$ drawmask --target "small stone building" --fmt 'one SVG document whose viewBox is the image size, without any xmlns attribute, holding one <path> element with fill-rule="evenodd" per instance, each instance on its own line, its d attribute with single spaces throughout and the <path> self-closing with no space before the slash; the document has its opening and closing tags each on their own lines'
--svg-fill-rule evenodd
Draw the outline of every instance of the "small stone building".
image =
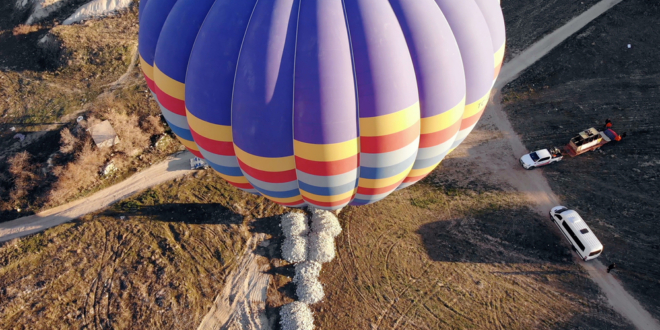
<svg viewBox="0 0 660 330">
<path fill-rule="evenodd" d="M 88 129 L 95 143 L 98 148 L 108 147 L 112 147 L 120 142 L 119 138 L 116 133 L 109 121 L 106 120 Z"/>
</svg>

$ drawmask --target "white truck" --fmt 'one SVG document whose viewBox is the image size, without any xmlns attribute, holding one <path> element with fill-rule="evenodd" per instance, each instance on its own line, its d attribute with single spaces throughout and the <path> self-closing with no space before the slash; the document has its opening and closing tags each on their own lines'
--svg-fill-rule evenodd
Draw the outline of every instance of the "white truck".
<svg viewBox="0 0 660 330">
<path fill-rule="evenodd" d="M 561 152 L 562 151 L 555 147 L 550 149 L 544 149 L 538 150 L 522 156 L 519 160 L 524 169 L 531 169 L 542 166 L 548 165 L 552 163 L 558 162 L 562 160 L 563 156 Z"/>
</svg>

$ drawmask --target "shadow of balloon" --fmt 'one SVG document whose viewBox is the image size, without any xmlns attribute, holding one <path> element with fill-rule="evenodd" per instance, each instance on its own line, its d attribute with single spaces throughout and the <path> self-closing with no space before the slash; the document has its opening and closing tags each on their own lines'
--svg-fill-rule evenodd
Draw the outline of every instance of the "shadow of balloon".
<svg viewBox="0 0 660 330">
<path fill-rule="evenodd" d="M 119 217 L 124 216 L 128 217 L 133 216 L 147 216 L 151 219 L 168 222 L 177 222 L 191 224 L 230 224 L 239 225 L 244 222 L 244 216 L 236 213 L 218 203 L 209 203 L 205 204 L 193 203 L 173 203 L 150 205 L 140 205 L 134 200 L 128 200 L 119 203 L 102 213 L 108 216 Z"/>
<path fill-rule="evenodd" d="M 489 209 L 481 211 L 473 217 L 434 222 L 421 226 L 417 232 L 421 237 L 430 258 L 436 261 L 451 262 L 494 263 L 537 263 L 542 262 L 571 263 L 571 252 L 551 230 L 542 221 L 535 213 L 527 209 Z"/>
</svg>

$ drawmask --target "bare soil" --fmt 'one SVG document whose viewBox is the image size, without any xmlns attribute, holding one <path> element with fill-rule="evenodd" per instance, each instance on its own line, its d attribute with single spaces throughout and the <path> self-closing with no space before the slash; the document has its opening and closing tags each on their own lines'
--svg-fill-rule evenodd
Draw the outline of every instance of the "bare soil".
<svg viewBox="0 0 660 330">
<path fill-rule="evenodd" d="M 621 142 L 605 145 L 600 152 L 592 152 L 554 164 L 544 169 L 544 174 L 565 205 L 579 211 L 606 247 L 601 258 L 605 265 L 616 261 L 617 267 L 613 274 L 623 281 L 625 288 L 642 303 L 655 318 L 660 318 L 660 232 L 657 225 L 660 209 L 657 196 L 660 192 L 660 149 L 655 138 L 660 132 L 658 105 L 659 97 L 660 66 L 657 61 L 660 33 L 656 28 L 660 22 L 660 4 L 654 1 L 631 0 L 622 2 L 566 41 L 511 83 L 503 91 L 504 107 L 515 129 L 529 150 L 564 145 L 581 130 L 591 127 L 601 127 L 606 117 L 614 121 L 614 129 L 619 133 L 627 132 L 628 137 Z"/>
</svg>

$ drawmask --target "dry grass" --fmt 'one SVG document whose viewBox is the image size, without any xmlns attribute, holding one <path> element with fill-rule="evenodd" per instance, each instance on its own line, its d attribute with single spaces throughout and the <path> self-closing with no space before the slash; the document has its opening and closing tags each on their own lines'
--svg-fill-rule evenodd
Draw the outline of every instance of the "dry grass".
<svg viewBox="0 0 660 330">
<path fill-rule="evenodd" d="M 570 252 L 546 226 L 548 222 L 526 208 L 527 202 L 517 193 L 495 190 L 437 187 L 429 180 L 397 193 L 374 205 L 346 208 L 339 216 L 344 230 L 337 238 L 337 259 L 324 265 L 319 280 L 325 285 L 326 300 L 313 306 L 317 326 L 322 329 L 560 329 L 577 327 L 623 329 L 628 326 L 598 298 L 597 289 L 580 267 L 571 262 Z M 278 297 L 271 297 L 271 304 L 279 307 Z M 283 292 L 288 283 L 284 282 L 277 291 Z"/>
<path fill-rule="evenodd" d="M 282 208 L 232 188 L 210 170 L 164 184 L 118 204 L 108 210 L 48 230 L 43 233 L 8 242 L 0 250 L 0 323 L 20 329 L 62 329 L 85 328 L 142 329 L 191 329 L 196 327 L 220 291 L 227 275 L 235 264 L 235 257 L 241 254 L 247 235 L 244 224 L 256 218 L 270 217 L 283 212 Z"/>
</svg>

